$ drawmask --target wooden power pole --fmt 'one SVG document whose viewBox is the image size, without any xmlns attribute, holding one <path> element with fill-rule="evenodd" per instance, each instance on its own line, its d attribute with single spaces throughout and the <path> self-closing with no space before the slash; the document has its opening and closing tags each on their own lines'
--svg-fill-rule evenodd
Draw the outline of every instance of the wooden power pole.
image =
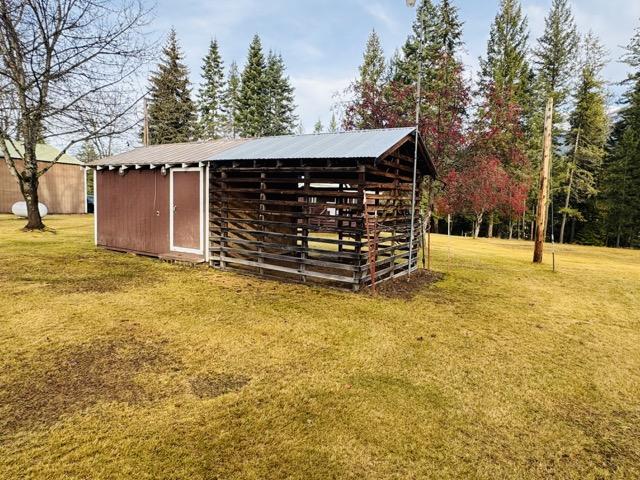
<svg viewBox="0 0 640 480">
<path fill-rule="evenodd" d="M 540 180 L 536 218 L 536 225 L 533 263 L 541 263 L 543 258 L 543 252 L 546 233 L 549 193 L 549 177 L 551 162 L 553 105 L 554 104 L 553 97 L 549 96 L 545 109 L 544 128 L 543 157 L 540 172 Z"/>
<path fill-rule="evenodd" d="M 143 112 L 144 117 L 143 122 L 143 145 L 145 146 L 149 146 L 149 129 L 148 114 L 147 101 L 146 96 L 143 100 L 143 106 L 144 114 Z"/>
</svg>

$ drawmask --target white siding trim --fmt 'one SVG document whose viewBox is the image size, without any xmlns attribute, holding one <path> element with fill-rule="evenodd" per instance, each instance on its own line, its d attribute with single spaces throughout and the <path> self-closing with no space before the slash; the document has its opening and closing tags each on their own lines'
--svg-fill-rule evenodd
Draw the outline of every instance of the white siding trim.
<svg viewBox="0 0 640 480">
<path fill-rule="evenodd" d="M 205 218 L 203 224 L 205 235 L 205 240 L 204 251 L 205 261 L 209 261 L 210 254 L 209 247 L 210 243 L 209 238 L 210 233 L 209 228 L 210 208 L 209 183 L 209 177 L 210 173 L 209 168 L 209 164 L 208 162 L 204 168 L 205 174 L 204 183 L 205 181 L 205 207 L 204 209 L 206 213 Z"/>
<path fill-rule="evenodd" d="M 97 180 L 98 175 L 97 170 L 93 170 L 94 190 L 93 194 L 94 198 L 94 245 L 98 246 L 98 191 L 97 187 L 98 179 Z"/>
<path fill-rule="evenodd" d="M 83 171 L 84 187 L 84 213 L 86 214 L 88 213 L 87 196 L 87 176 L 89 172 L 89 167 L 84 167 Z"/>
</svg>

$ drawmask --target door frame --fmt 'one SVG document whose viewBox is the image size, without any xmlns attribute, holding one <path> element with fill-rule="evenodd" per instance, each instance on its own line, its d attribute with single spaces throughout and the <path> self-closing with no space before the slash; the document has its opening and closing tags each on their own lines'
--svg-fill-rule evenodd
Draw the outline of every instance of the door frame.
<svg viewBox="0 0 640 480">
<path fill-rule="evenodd" d="M 204 243 L 204 208 L 203 173 L 203 169 L 199 167 L 174 167 L 169 170 L 170 179 L 169 204 L 169 230 L 170 238 L 169 245 L 170 251 L 203 255 L 204 251 L 203 247 Z M 174 172 L 187 172 L 189 171 L 195 171 L 199 172 L 199 180 L 198 184 L 199 188 L 199 249 L 195 249 L 176 246 L 174 244 Z"/>
</svg>

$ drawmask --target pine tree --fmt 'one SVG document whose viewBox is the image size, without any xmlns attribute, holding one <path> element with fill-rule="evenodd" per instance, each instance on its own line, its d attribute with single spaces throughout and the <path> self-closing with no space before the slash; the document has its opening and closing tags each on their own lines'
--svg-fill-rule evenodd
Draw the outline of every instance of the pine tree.
<svg viewBox="0 0 640 480">
<path fill-rule="evenodd" d="M 567 96 L 567 88 L 571 77 L 572 67 L 579 40 L 573 16 L 567 0 L 553 0 L 551 10 L 545 21 L 545 29 L 543 35 L 538 40 L 538 45 L 535 51 L 535 62 L 538 68 L 538 76 L 545 94 L 554 96 L 554 103 L 556 110 L 562 106 Z"/>
<path fill-rule="evenodd" d="M 270 52 L 268 56 L 266 72 L 267 97 L 267 115 L 265 129 L 262 134 L 272 136 L 290 134 L 294 131 L 297 119 L 297 117 L 294 112 L 296 108 L 294 96 L 294 90 L 290 83 L 290 79 L 286 76 L 284 62 L 281 56 Z"/>
<path fill-rule="evenodd" d="M 255 35 L 249 47 L 247 62 L 242 73 L 235 118 L 235 124 L 237 133 L 244 137 L 259 137 L 264 135 L 267 130 L 269 118 L 268 111 L 269 105 L 267 73 L 267 67 L 259 36 Z"/>
<path fill-rule="evenodd" d="M 195 107 L 191 97 L 191 93 L 188 70 L 183 61 L 184 57 L 178 43 L 175 30 L 172 29 L 162 52 L 162 56 L 156 72 L 153 73 L 150 79 L 150 98 L 148 111 L 150 139 L 150 144 L 158 144 L 189 141 L 193 138 L 195 118 Z"/>
<path fill-rule="evenodd" d="M 334 133 L 338 132 L 338 123 L 335 116 L 335 113 L 332 113 L 331 119 L 328 128 L 328 132 L 330 133 Z"/>
<path fill-rule="evenodd" d="M 359 76 L 350 86 L 347 91 L 353 98 L 346 110 L 343 123 L 346 130 L 356 129 L 386 128 L 392 122 L 388 99 L 385 95 L 387 76 L 386 62 L 378 34 L 373 29 L 367 40 L 362 63 L 359 67 Z"/>
<path fill-rule="evenodd" d="M 523 15 L 521 6 L 518 0 L 501 0 L 500 9 L 491 27 L 486 56 L 480 60 L 481 71 L 480 76 L 480 91 L 486 95 L 488 89 L 497 91 L 502 96 L 509 96 L 508 101 L 515 103 L 523 109 L 528 104 L 529 86 L 531 71 L 527 58 L 528 54 L 528 33 L 527 18 Z"/>
<path fill-rule="evenodd" d="M 237 65 L 234 60 L 230 65 L 226 84 L 227 86 L 223 98 L 224 110 L 226 115 L 225 120 L 225 135 L 235 139 L 237 134 L 236 117 L 237 117 L 240 87 L 241 81 Z"/>
<path fill-rule="evenodd" d="M 598 38 L 589 32 L 582 43 L 582 56 L 579 81 L 574 97 L 574 108 L 569 117 L 570 129 L 568 141 L 572 153 L 567 157 L 566 168 L 562 179 L 564 198 L 559 242 L 564 242 L 567 218 L 571 217 L 573 221 L 587 221 L 593 226 L 596 222 L 595 196 L 598 192 L 598 180 L 605 152 L 605 146 L 609 129 L 609 124 L 606 108 L 606 94 L 601 73 L 605 63 L 605 52 Z M 583 241 L 590 243 L 599 243 L 596 232 L 592 229 L 583 233 Z"/>
<path fill-rule="evenodd" d="M 635 71 L 625 80 L 629 87 L 623 98 L 623 107 L 614 126 L 608 145 L 604 166 L 602 191 L 604 195 L 603 205 L 607 244 L 617 246 L 640 246 L 640 52 L 640 27 L 627 48 L 627 53 L 623 59 Z"/>
<path fill-rule="evenodd" d="M 198 108 L 200 116 L 199 121 L 199 134 L 201 139 L 214 139 L 222 137 L 224 133 L 224 126 L 226 118 L 224 107 L 224 75 L 223 62 L 221 58 L 218 45 L 217 40 L 213 40 L 210 44 L 208 53 L 203 60 L 202 73 L 203 82 L 198 94 Z"/>
<path fill-rule="evenodd" d="M 438 12 L 431 0 L 422 0 L 418 5 L 415 19 L 412 26 L 412 32 L 401 49 L 401 53 L 395 56 L 392 68 L 395 80 L 406 85 L 414 85 L 417 79 L 420 61 L 422 63 L 422 82 L 425 87 L 429 84 L 432 74 L 433 59 L 437 57 L 440 49 L 437 41 L 438 33 Z M 421 58 L 418 57 L 421 50 L 422 52 Z"/>
<path fill-rule="evenodd" d="M 363 84 L 372 85 L 380 87 L 385 83 L 386 63 L 379 36 L 375 30 L 372 30 L 367 40 L 363 57 L 363 62 L 359 67 L 359 76 L 358 83 Z"/>
<path fill-rule="evenodd" d="M 321 121 L 321 119 L 318 119 L 316 123 L 314 124 L 314 128 L 313 132 L 314 134 L 318 134 L 323 133 L 324 129 L 324 127 Z"/>
</svg>

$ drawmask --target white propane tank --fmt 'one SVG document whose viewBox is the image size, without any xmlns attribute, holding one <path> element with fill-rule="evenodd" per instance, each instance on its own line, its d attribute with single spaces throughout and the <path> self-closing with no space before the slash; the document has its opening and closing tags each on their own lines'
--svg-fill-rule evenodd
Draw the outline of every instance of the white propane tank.
<svg viewBox="0 0 640 480">
<path fill-rule="evenodd" d="M 17 202 L 13 204 L 11 210 L 13 214 L 19 217 L 26 218 L 28 215 L 26 202 L 22 201 L 21 202 Z M 38 207 L 41 217 L 44 218 L 48 214 L 48 210 L 46 206 L 42 203 L 38 203 Z"/>
</svg>

